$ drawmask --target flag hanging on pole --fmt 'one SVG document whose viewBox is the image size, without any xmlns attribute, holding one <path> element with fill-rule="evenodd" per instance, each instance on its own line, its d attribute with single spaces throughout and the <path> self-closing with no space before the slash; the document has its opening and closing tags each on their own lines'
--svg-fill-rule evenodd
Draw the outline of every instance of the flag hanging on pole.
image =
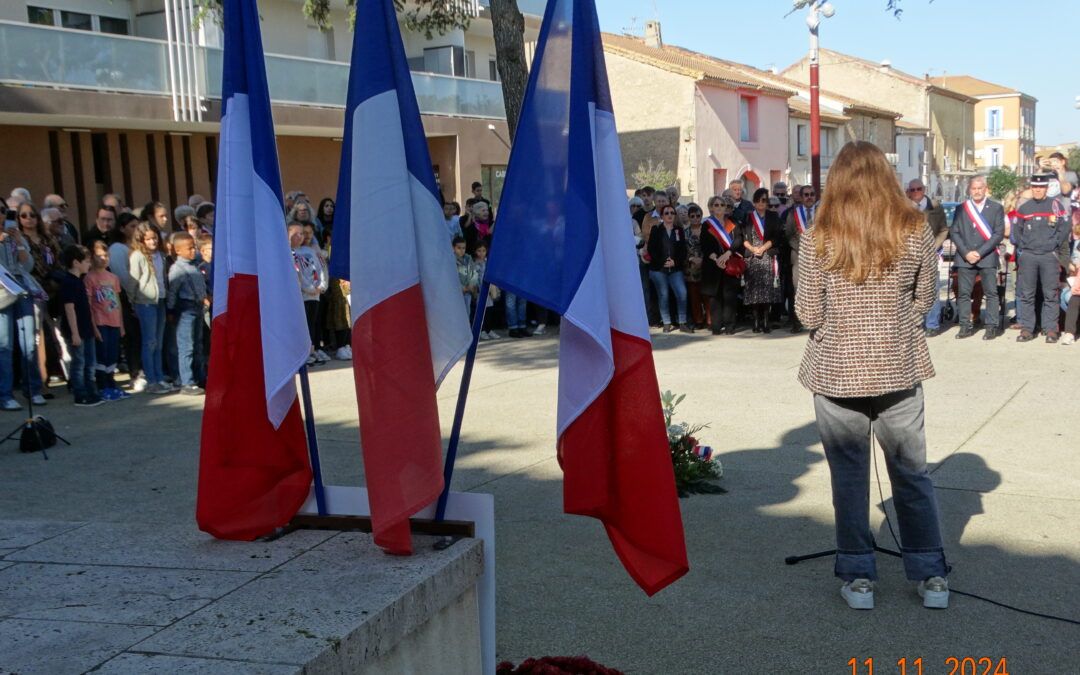
<svg viewBox="0 0 1080 675">
<path fill-rule="evenodd" d="M 359 0 L 357 9 L 333 237 L 332 276 L 351 280 L 352 346 L 361 440 L 375 542 L 392 554 L 409 554 L 412 550 L 408 518 L 437 499 L 442 489 L 442 444 L 435 391 L 446 373 L 467 350 L 472 338 L 452 250 L 446 234 L 440 195 L 435 179 L 392 0 Z"/>
<path fill-rule="evenodd" d="M 300 292 L 286 233 L 280 177 L 256 0 L 231 0 L 224 4 L 224 63 L 222 83 L 222 109 L 214 254 L 214 277 L 211 357 L 203 419 L 196 517 L 200 529 L 222 539 L 253 539 L 287 523 L 306 500 L 312 478 L 294 380 L 310 349 Z"/>
<path fill-rule="evenodd" d="M 640 293 L 631 292 L 640 286 L 638 263 L 626 205 L 624 176 L 595 5 L 592 0 L 551 0 L 547 6 L 500 201 L 500 214 L 487 269 L 488 281 L 563 315 L 559 358 L 558 451 L 564 474 L 564 509 L 569 513 L 600 518 L 616 552 L 633 579 L 651 596 L 689 571 L 684 536 L 644 308 Z"/>
</svg>

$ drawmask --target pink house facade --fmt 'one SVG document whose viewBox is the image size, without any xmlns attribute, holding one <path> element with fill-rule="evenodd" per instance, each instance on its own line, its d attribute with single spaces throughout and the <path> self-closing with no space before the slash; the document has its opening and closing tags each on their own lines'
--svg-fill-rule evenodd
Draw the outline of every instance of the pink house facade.
<svg viewBox="0 0 1080 675">
<path fill-rule="evenodd" d="M 646 39 L 604 34 L 604 45 L 615 114 L 620 134 L 628 191 L 640 186 L 633 178 L 639 167 L 660 164 L 676 174 L 683 202 L 694 201 L 703 204 L 710 196 L 721 193 L 733 179 L 743 178 L 749 190 L 787 180 L 789 135 L 788 98 L 797 93 L 730 67 L 711 57 L 660 42 L 658 33 Z"/>
</svg>

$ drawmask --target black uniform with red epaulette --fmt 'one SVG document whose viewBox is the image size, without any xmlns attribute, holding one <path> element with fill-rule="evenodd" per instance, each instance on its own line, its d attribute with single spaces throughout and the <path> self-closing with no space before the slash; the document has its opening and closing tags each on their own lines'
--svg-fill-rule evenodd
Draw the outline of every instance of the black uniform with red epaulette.
<svg viewBox="0 0 1080 675">
<path fill-rule="evenodd" d="M 1017 341 L 1028 341 L 1034 338 L 1036 324 L 1035 305 L 1036 289 L 1041 286 L 1043 299 L 1041 317 L 1041 328 L 1046 333 L 1048 342 L 1056 342 L 1059 334 L 1058 325 L 1059 306 L 1058 299 L 1058 289 L 1061 267 L 1068 264 L 1068 240 L 1071 229 L 1069 221 L 1056 199 L 1046 198 L 1039 200 L 1033 199 L 1026 202 L 1017 209 L 1018 216 L 1012 229 L 1011 238 L 1017 249 L 1017 298 L 1018 320 L 1023 330 Z M 1033 177 L 1032 185 L 1037 186 L 1036 178 L 1042 177 Z"/>
</svg>

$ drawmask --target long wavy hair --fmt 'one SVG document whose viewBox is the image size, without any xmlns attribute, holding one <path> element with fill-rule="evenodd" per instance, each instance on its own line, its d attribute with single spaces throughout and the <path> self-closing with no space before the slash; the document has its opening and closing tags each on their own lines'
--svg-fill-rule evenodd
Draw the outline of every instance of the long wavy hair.
<svg viewBox="0 0 1080 675">
<path fill-rule="evenodd" d="M 163 248 L 161 235 L 159 230 L 148 222 L 140 222 L 134 231 L 128 243 L 130 247 L 129 259 L 137 255 L 142 255 L 146 260 L 152 275 L 156 275 L 156 271 L 153 262 L 154 254 L 161 254 Z M 150 251 L 144 243 L 145 235 L 149 233 L 154 234 L 158 240 L 158 248 L 154 251 Z"/>
<path fill-rule="evenodd" d="M 875 144 L 857 140 L 843 147 L 829 170 L 828 187 L 815 219 L 813 238 L 818 258 L 824 261 L 824 271 L 836 271 L 853 283 L 862 284 L 870 277 L 882 278 L 902 254 L 907 239 L 920 228 L 925 226 L 925 216 L 912 206 L 901 190 L 894 170 L 881 150 Z"/>
</svg>

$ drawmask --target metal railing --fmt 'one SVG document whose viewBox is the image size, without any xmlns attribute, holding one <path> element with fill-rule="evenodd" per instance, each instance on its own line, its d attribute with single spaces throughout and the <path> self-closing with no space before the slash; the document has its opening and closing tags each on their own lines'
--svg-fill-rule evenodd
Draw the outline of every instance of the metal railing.
<svg viewBox="0 0 1080 675">
<path fill-rule="evenodd" d="M 272 54 L 266 54 L 267 79 L 271 97 L 274 102 L 327 107 L 344 107 L 348 90 L 349 64 L 338 62 Z M 412 79 L 421 114 L 500 119 L 506 119 L 500 83 L 495 82 L 427 73 L 413 72 Z M 205 80 L 203 90 L 208 98 L 221 98 L 222 53 L 220 49 L 200 48 L 202 63 L 200 70 Z"/>
<path fill-rule="evenodd" d="M 169 94 L 166 42 L 114 35 L 80 30 L 46 27 L 0 20 L 0 82 L 139 93 Z"/>
</svg>

